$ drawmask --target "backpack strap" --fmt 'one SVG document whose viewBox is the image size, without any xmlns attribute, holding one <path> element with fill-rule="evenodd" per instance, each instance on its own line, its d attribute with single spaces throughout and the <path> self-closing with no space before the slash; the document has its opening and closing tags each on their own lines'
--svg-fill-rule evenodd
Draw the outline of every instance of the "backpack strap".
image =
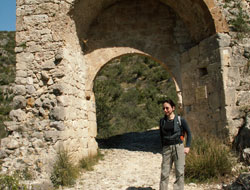
<svg viewBox="0 0 250 190">
<path fill-rule="evenodd" d="M 181 122 L 181 116 L 178 115 L 178 123 L 181 128 L 182 123 Z"/>
</svg>

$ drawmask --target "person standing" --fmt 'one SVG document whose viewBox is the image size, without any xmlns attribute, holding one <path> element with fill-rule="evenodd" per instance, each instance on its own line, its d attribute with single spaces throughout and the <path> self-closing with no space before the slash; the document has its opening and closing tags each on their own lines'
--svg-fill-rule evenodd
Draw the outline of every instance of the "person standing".
<svg viewBox="0 0 250 190">
<path fill-rule="evenodd" d="M 163 105 L 164 117 L 160 121 L 160 132 L 162 147 L 162 160 L 161 171 L 160 190 L 168 190 L 168 185 L 170 172 L 174 163 L 175 167 L 175 171 L 176 179 L 174 183 L 174 190 L 184 190 L 184 176 L 185 158 L 186 154 L 188 154 L 190 150 L 191 140 L 191 132 L 189 127 L 185 119 L 175 114 L 175 106 L 174 102 L 170 99 L 163 101 Z M 186 145 L 185 148 L 183 143 L 185 133 L 187 136 Z"/>
</svg>

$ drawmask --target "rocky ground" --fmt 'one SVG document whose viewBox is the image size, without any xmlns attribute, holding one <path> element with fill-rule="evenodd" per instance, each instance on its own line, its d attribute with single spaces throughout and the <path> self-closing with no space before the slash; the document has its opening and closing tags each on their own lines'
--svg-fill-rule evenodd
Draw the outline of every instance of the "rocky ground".
<svg viewBox="0 0 250 190">
<path fill-rule="evenodd" d="M 155 130 L 139 133 L 131 133 L 115 137 L 106 142 L 101 140 L 99 142 L 100 151 L 105 155 L 103 160 L 102 160 L 95 166 L 93 171 L 83 172 L 74 187 L 68 188 L 62 188 L 68 190 L 157 190 L 159 189 L 161 158 L 158 136 L 159 131 Z M 185 184 L 185 190 L 205 190 L 222 189 L 222 186 L 217 184 L 209 185 Z M 175 179 L 174 178 L 173 172 L 170 179 L 170 190 L 174 188 L 171 187 Z"/>
</svg>

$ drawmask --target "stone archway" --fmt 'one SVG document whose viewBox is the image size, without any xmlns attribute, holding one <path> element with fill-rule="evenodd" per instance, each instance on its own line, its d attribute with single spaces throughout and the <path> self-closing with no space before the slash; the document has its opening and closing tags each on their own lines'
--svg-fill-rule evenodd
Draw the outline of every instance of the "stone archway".
<svg viewBox="0 0 250 190">
<path fill-rule="evenodd" d="M 198 127 L 204 120 L 208 121 L 204 127 L 215 126 L 218 132 L 223 131 L 227 126 L 227 113 L 225 107 L 230 101 L 225 96 L 224 73 L 220 72 L 228 62 L 230 56 L 227 47 L 227 37 L 222 34 L 216 34 L 228 31 L 226 23 L 214 1 L 206 0 L 188 0 L 184 1 L 156 0 L 66 0 L 59 1 L 55 0 L 42 2 L 17 0 L 17 27 L 16 37 L 17 45 L 16 50 L 17 54 L 15 96 L 15 109 L 10 114 L 12 121 L 6 123 L 9 136 L 1 140 L 1 156 L 4 162 L 2 166 L 4 171 L 11 169 L 24 168 L 28 166 L 37 171 L 41 171 L 44 178 L 48 177 L 58 147 L 63 146 L 69 149 L 72 160 L 78 160 L 83 157 L 96 153 L 98 147 L 95 140 L 96 130 L 95 102 L 92 90 L 93 79 L 98 71 L 106 62 L 120 55 L 131 53 L 138 53 L 153 57 L 166 66 L 174 76 L 183 96 L 184 113 L 191 124 Z M 216 102 L 216 107 L 211 106 L 211 102 Z M 198 113 L 201 119 L 194 117 Z M 216 111 L 221 114 L 213 115 Z M 218 95 L 221 99 L 215 99 Z"/>
<path fill-rule="evenodd" d="M 89 75 L 86 89 L 90 97 L 92 93 L 92 82 L 99 69 L 107 62 L 117 56 L 129 53 L 140 53 L 154 57 L 169 69 L 176 81 L 177 91 L 182 104 L 182 94 L 185 94 L 184 103 L 184 112 L 189 118 L 191 124 L 195 126 L 201 126 L 205 120 L 204 129 L 208 126 L 215 126 L 214 128 L 208 127 L 217 134 L 225 131 L 226 115 L 223 109 L 224 99 L 217 101 L 212 98 L 208 98 L 208 94 L 212 94 L 212 96 L 224 96 L 221 90 L 223 86 L 221 74 L 217 71 L 215 71 L 218 86 L 214 89 L 206 84 L 216 82 L 202 79 L 202 72 L 208 73 L 208 66 L 211 73 L 215 69 L 210 69 L 209 63 L 214 64 L 215 60 L 210 59 L 211 55 L 217 57 L 221 57 L 221 52 L 210 50 L 204 47 L 212 45 L 215 49 L 219 48 L 216 36 L 208 38 L 218 32 L 228 31 L 224 19 L 218 19 L 220 13 L 213 3 L 206 1 L 189 1 L 184 4 L 182 2 L 162 1 L 139 1 L 106 1 L 103 5 L 93 4 L 87 1 L 82 1 L 75 5 L 75 10 L 70 13 L 75 20 L 78 37 L 84 53 L 84 57 L 89 69 Z M 89 14 L 89 20 L 80 19 L 82 16 L 80 10 L 83 7 L 93 5 L 98 12 L 92 11 L 93 15 Z M 184 57 L 191 52 L 191 56 L 198 64 L 191 63 Z M 224 114 L 214 119 L 213 111 L 217 109 Z M 202 117 L 198 119 L 194 116 L 199 114 L 199 110 L 205 110 Z M 192 77 L 181 77 L 187 76 L 186 72 L 191 72 Z M 201 63 L 203 58 L 208 61 L 205 63 Z M 88 26 L 82 28 L 83 22 Z M 212 78 L 215 76 L 206 76 L 206 78 Z M 211 105 L 215 102 L 214 109 Z M 217 64 L 217 69 L 221 66 Z M 218 63 L 222 60 L 216 60 Z M 113 15 L 116 15 L 114 19 Z M 212 119 L 214 120 L 208 123 Z"/>
</svg>

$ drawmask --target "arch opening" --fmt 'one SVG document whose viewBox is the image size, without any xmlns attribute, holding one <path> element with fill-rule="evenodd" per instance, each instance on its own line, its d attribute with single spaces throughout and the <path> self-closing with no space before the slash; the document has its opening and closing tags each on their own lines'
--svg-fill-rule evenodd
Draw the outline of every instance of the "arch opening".
<svg viewBox="0 0 250 190">
<path fill-rule="evenodd" d="M 150 57 L 144 55 L 134 54 L 127 54 L 116 58 L 107 63 L 100 69 L 95 78 L 94 83 L 93 90 L 95 94 L 96 107 L 97 123 L 98 134 L 96 138 L 100 139 L 131 132 L 142 132 L 157 127 L 159 120 L 162 116 L 162 110 L 161 103 L 164 99 L 169 98 L 173 99 L 176 103 L 178 98 L 176 92 L 176 88 L 174 80 L 171 75 L 160 63 L 155 61 Z"/>
</svg>

